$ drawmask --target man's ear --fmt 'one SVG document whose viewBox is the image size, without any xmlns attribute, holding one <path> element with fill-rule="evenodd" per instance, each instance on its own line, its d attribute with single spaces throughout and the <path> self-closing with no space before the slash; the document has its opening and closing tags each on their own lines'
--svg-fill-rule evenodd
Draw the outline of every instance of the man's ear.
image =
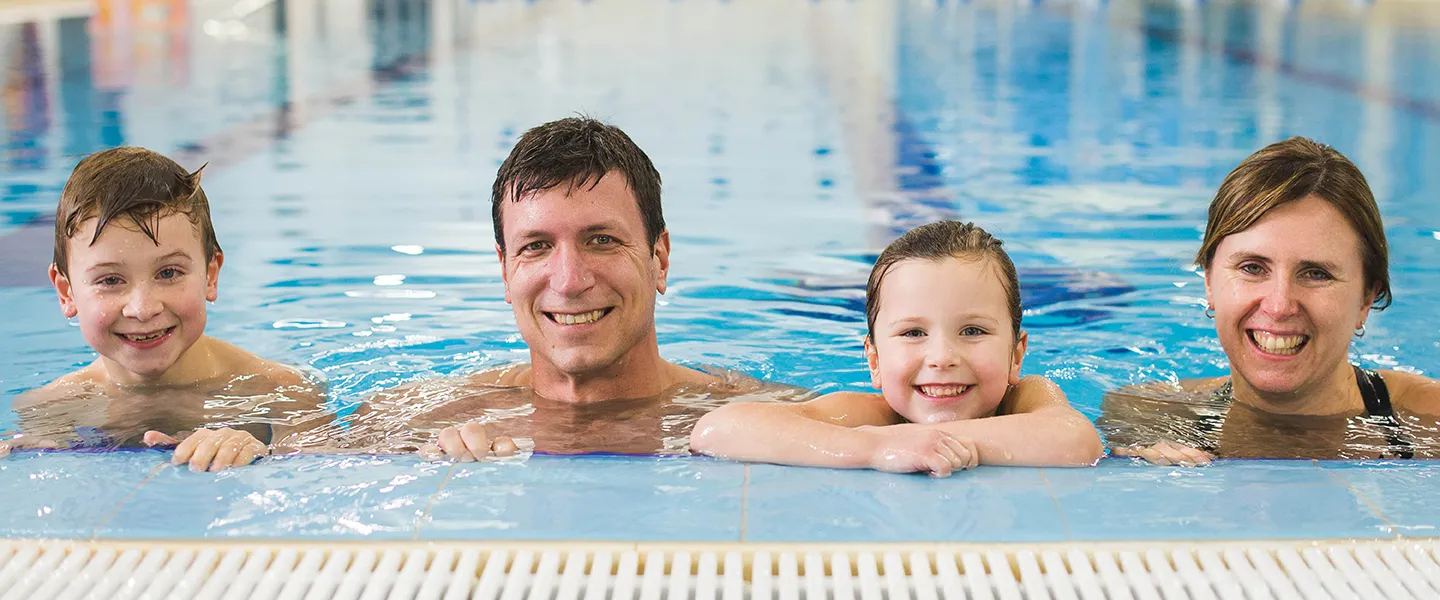
<svg viewBox="0 0 1440 600">
<path fill-rule="evenodd" d="M 667 228 L 667 230 L 662 231 L 655 244 L 653 250 L 653 258 L 657 271 L 657 276 L 656 289 L 661 294 L 666 293 L 669 263 L 670 241 Z"/>
<path fill-rule="evenodd" d="M 1011 366 L 1008 381 L 1009 385 L 1018 385 L 1020 378 L 1020 374 L 1023 361 L 1028 345 L 1028 332 L 1021 330 L 1012 356 Z"/>
<path fill-rule="evenodd" d="M 878 353 L 870 336 L 867 334 L 863 339 L 864 351 L 871 379 L 872 388 L 883 390 L 881 382 L 880 373 L 878 362 Z"/>
<path fill-rule="evenodd" d="M 216 301 L 218 297 L 218 276 L 224 261 L 224 257 L 223 252 L 216 252 L 211 258 L 206 271 L 206 300 L 212 302 Z"/>
<path fill-rule="evenodd" d="M 506 270 L 505 255 L 504 249 L 498 244 L 495 244 L 495 250 L 498 262 L 501 267 L 502 279 L 504 286 L 504 299 L 507 303 L 511 303 L 508 281 L 508 271 Z"/>
<path fill-rule="evenodd" d="M 49 268 L 49 277 L 53 287 L 56 291 L 63 314 L 66 318 L 73 318 L 78 314 L 78 310 L 75 305 L 74 300 L 73 288 L 67 276 L 60 272 L 56 264 L 52 263 Z"/>
</svg>

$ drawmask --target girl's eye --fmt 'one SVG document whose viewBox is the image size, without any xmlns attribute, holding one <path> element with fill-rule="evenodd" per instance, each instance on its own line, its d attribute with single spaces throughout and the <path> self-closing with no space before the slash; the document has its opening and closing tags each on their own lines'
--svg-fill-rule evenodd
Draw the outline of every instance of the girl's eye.
<svg viewBox="0 0 1440 600">
<path fill-rule="evenodd" d="M 902 337 L 920 337 L 925 335 L 925 332 L 919 329 L 909 329 L 898 334 Z"/>
<path fill-rule="evenodd" d="M 961 336 L 975 336 L 984 335 L 986 331 L 978 327 L 973 326 L 969 326 L 961 330 Z"/>
</svg>

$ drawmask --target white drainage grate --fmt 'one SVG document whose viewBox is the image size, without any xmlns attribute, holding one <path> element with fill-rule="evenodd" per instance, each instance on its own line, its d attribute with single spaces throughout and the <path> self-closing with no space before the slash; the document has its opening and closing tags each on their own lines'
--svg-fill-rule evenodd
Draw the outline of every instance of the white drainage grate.
<svg viewBox="0 0 1440 600">
<path fill-rule="evenodd" d="M 767 548 L 745 545 L 681 548 L 635 545 L 587 545 L 483 544 L 127 543 L 129 542 L 0 541 L 0 599 L 307 599 L 660 600 L 1002 600 L 1309 599 L 1440 599 L 1440 570 L 1434 541 L 1243 543 L 1056 545 L 1026 549 L 1010 545 L 944 548 L 933 545 L 831 546 L 810 550 L 798 545 Z"/>
</svg>

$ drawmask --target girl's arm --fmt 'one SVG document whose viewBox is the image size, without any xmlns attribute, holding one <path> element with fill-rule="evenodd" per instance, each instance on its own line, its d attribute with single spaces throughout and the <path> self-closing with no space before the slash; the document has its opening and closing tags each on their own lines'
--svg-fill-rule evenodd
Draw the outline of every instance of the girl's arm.
<svg viewBox="0 0 1440 600">
<path fill-rule="evenodd" d="M 1052 381 L 1043 376 L 1025 376 L 1006 396 L 1000 405 L 999 416 L 928 424 L 958 438 L 971 441 L 979 452 L 979 464 L 1021 466 L 1093 466 L 1105 452 L 1097 431 L 1088 419 L 1070 406 L 1062 390 Z"/>
<path fill-rule="evenodd" d="M 940 431 L 908 431 L 888 426 L 902 421 L 878 395 L 847 392 L 829 394 L 802 404 L 736 402 L 720 407 L 701 418 L 692 433 L 691 448 L 696 452 L 741 461 L 838 468 L 869 468 L 894 472 L 927 471 L 943 477 L 954 470 L 973 466 L 972 452 L 963 443 Z"/>
</svg>

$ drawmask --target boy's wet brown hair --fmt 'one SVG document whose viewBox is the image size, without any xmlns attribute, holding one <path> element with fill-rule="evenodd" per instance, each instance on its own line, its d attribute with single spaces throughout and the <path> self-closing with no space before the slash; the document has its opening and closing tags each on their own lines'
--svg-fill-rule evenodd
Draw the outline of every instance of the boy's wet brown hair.
<svg viewBox="0 0 1440 600">
<path fill-rule="evenodd" d="M 880 308 L 879 291 L 888 272 L 899 262 L 911 259 L 940 260 L 948 258 L 990 261 L 990 265 L 995 268 L 1005 290 L 1011 320 L 1013 339 L 1018 341 L 1021 329 L 1022 309 L 1017 273 L 1012 261 L 1003 247 L 1003 242 L 973 223 L 946 220 L 920 226 L 908 231 L 890 244 L 878 257 L 869 277 L 866 290 L 867 335 L 873 340 L 875 322 Z"/>
<path fill-rule="evenodd" d="M 1220 243 L 1226 237 L 1250 228 L 1270 211 L 1284 204 L 1313 196 L 1332 204 L 1349 223 L 1360 239 L 1360 252 L 1367 290 L 1376 292 L 1372 307 L 1384 310 L 1392 301 L 1388 268 L 1388 246 L 1379 210 L 1372 191 L 1360 170 L 1344 155 L 1332 148 L 1303 137 L 1295 137 L 1266 146 L 1242 161 L 1224 180 L 1210 205 L 1205 233 L 1195 263 L 1208 271 Z"/>
<path fill-rule="evenodd" d="M 87 156 L 77 164 L 63 189 L 57 209 L 55 225 L 54 265 L 61 274 L 68 277 L 68 240 L 76 234 L 83 222 L 91 218 L 98 218 L 94 235 L 87 243 L 93 245 L 101 233 L 119 217 L 124 217 L 158 245 L 157 232 L 160 219 L 174 213 L 185 214 L 199 230 L 206 264 L 221 251 L 214 231 L 207 199 L 200 185 L 202 167 L 194 172 L 188 172 L 173 160 L 147 149 L 135 147 L 118 147 Z"/>
</svg>

